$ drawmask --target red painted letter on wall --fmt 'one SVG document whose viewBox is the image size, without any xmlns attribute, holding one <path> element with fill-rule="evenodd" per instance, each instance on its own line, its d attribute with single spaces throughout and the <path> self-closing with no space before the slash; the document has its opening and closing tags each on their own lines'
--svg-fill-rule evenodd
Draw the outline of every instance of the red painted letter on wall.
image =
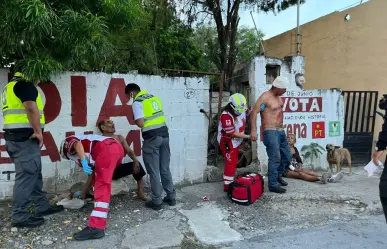
<svg viewBox="0 0 387 249">
<path fill-rule="evenodd" d="M 41 156 L 49 156 L 51 161 L 53 162 L 60 161 L 60 157 L 58 149 L 54 140 L 50 132 L 44 132 L 43 135 L 44 145 L 46 149 L 45 150 L 41 150 Z"/>
<path fill-rule="evenodd" d="M 126 117 L 129 123 L 130 124 L 134 125 L 133 114 L 131 105 L 127 105 L 128 99 L 125 94 L 125 81 L 121 78 L 117 79 L 111 79 L 105 98 L 104 102 L 100 111 L 99 117 L 96 123 L 96 125 L 102 120 L 107 119 L 111 117 L 118 117 L 122 116 Z M 122 103 L 119 105 L 115 105 L 117 95 Z"/>
<path fill-rule="evenodd" d="M 87 124 L 87 100 L 86 96 L 87 92 L 86 87 L 86 78 L 83 76 L 71 76 L 71 101 L 72 107 L 71 111 L 72 121 L 72 126 L 85 127 Z"/>
<path fill-rule="evenodd" d="M 60 113 L 62 102 L 59 92 L 57 88 L 54 83 L 50 81 L 49 83 L 40 83 L 39 86 L 41 88 L 44 93 L 46 100 L 46 102 L 44 108 L 44 113 L 46 121 L 46 125 L 47 124 L 51 122 L 57 118 Z"/>
<path fill-rule="evenodd" d="M 3 157 L 1 156 L 1 152 L 6 152 L 6 150 L 5 145 L 0 145 L 0 164 L 9 164 L 13 163 L 11 158 L 7 157 Z M 0 138 L 1 140 L 4 139 L 4 132 L 0 132 Z"/>
<path fill-rule="evenodd" d="M 131 130 L 128 134 L 126 138 L 126 140 L 129 146 L 133 143 L 133 150 L 136 155 L 137 156 L 141 156 L 141 145 L 140 130 Z"/>
</svg>

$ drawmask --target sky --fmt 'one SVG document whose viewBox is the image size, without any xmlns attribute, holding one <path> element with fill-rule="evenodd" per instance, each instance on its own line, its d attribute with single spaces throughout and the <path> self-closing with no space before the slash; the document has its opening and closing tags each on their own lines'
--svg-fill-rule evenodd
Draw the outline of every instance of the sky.
<svg viewBox="0 0 387 249">
<path fill-rule="evenodd" d="M 261 13 L 253 12 L 253 16 L 258 29 L 260 29 L 265 35 L 264 40 L 285 32 L 294 28 L 297 26 L 297 7 L 295 6 L 276 14 L 276 17 L 272 12 L 266 13 Z M 300 6 L 300 25 L 311 21 L 336 11 L 340 10 L 349 6 L 353 7 L 360 4 L 361 0 L 306 0 L 306 2 Z M 244 26 L 255 27 L 250 14 L 250 10 L 240 12 L 241 17 L 239 27 Z M 363 3 L 369 0 L 362 0 Z"/>
</svg>

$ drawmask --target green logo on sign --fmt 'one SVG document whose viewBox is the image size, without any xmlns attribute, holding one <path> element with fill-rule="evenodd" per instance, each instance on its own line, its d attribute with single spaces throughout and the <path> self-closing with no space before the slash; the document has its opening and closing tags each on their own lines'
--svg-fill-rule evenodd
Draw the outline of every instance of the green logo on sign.
<svg viewBox="0 0 387 249">
<path fill-rule="evenodd" d="M 331 137 L 340 136 L 341 134 L 341 130 L 340 121 L 330 121 L 329 124 L 329 136 Z"/>
</svg>

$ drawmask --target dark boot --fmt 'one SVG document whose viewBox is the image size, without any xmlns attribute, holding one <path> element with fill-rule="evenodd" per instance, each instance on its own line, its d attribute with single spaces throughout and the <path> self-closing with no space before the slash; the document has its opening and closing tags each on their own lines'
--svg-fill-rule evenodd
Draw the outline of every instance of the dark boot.
<svg viewBox="0 0 387 249">
<path fill-rule="evenodd" d="M 286 186 L 289 184 L 285 181 L 284 181 L 282 177 L 279 177 L 278 181 L 281 186 Z"/>
<path fill-rule="evenodd" d="M 273 187 L 269 188 L 269 189 L 270 192 L 281 193 L 279 194 L 284 193 L 286 192 L 286 189 L 282 188 L 278 186 L 279 187 Z"/>
<path fill-rule="evenodd" d="M 86 227 L 82 230 L 83 231 L 78 232 L 73 235 L 75 240 L 80 241 L 88 240 L 93 239 L 99 239 L 105 236 L 104 230 L 96 228 Z"/>
<path fill-rule="evenodd" d="M 162 208 L 162 204 L 156 204 L 151 201 L 149 201 L 145 203 L 145 205 L 148 209 L 149 208 L 156 210 L 161 210 Z"/>
<path fill-rule="evenodd" d="M 34 217 L 29 217 L 28 219 L 22 222 L 12 223 L 11 225 L 12 227 L 23 228 L 33 228 L 38 227 L 44 224 L 44 218 Z"/>
<path fill-rule="evenodd" d="M 45 216 L 53 214 L 60 212 L 64 210 L 64 207 L 61 205 L 57 206 L 52 206 L 48 209 L 44 211 L 40 212 L 37 213 L 36 216 L 39 217 Z"/>
<path fill-rule="evenodd" d="M 169 206 L 175 206 L 176 204 L 176 200 L 174 199 L 168 199 L 166 196 L 163 200 L 163 202 L 167 203 Z"/>
</svg>

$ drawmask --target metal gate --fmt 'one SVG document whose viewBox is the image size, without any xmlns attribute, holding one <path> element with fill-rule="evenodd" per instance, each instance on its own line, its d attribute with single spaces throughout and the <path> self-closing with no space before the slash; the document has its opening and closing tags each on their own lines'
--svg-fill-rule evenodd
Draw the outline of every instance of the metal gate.
<svg viewBox="0 0 387 249">
<path fill-rule="evenodd" d="M 376 110 L 378 99 L 378 91 L 343 91 L 345 107 L 344 142 L 344 147 L 348 149 L 351 153 L 352 159 L 352 165 L 357 166 L 366 165 L 370 160 L 372 152 Z"/>
</svg>

